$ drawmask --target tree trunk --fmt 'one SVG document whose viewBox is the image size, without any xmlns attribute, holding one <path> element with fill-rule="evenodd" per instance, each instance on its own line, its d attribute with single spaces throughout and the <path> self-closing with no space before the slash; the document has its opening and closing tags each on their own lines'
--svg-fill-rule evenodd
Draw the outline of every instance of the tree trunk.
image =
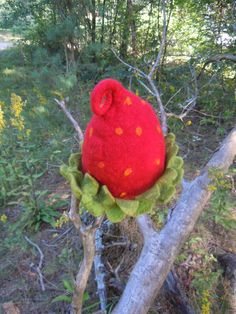
<svg viewBox="0 0 236 314">
<path fill-rule="evenodd" d="M 127 0 L 125 15 L 125 18 L 123 22 L 123 27 L 121 37 L 120 54 L 123 59 L 126 59 L 127 55 L 128 45 L 130 29 L 130 9 L 131 5 L 130 4 L 131 0 Z"/>
<path fill-rule="evenodd" d="M 92 43 L 95 43 L 96 39 L 96 1 L 94 0 L 92 0 L 92 24 L 91 35 Z"/>
<path fill-rule="evenodd" d="M 101 37 L 100 41 L 102 45 L 104 41 L 104 28 L 105 16 L 105 12 L 106 0 L 103 0 L 102 11 L 102 20 L 101 33 Z"/>
</svg>

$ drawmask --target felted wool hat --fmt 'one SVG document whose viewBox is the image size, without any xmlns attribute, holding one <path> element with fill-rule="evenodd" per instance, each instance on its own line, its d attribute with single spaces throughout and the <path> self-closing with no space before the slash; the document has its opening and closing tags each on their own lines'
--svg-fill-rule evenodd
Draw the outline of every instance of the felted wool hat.
<svg viewBox="0 0 236 314">
<path fill-rule="evenodd" d="M 123 87 L 121 83 L 113 79 L 106 79 L 101 81 L 96 85 L 91 94 L 91 107 L 93 115 L 86 129 L 82 150 L 82 169 L 84 173 L 88 173 L 98 181 L 102 185 L 106 185 L 115 198 L 131 199 L 149 189 L 157 180 L 162 174 L 165 168 L 165 159 L 166 153 L 165 142 L 158 117 L 157 116 L 149 103 Z"/>
</svg>

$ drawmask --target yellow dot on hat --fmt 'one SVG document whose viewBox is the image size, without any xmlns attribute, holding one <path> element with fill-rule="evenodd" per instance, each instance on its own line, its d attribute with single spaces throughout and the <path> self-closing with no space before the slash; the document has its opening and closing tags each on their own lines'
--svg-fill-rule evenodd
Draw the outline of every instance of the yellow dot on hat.
<svg viewBox="0 0 236 314">
<path fill-rule="evenodd" d="M 89 136 L 90 138 L 93 134 L 93 130 L 92 126 L 89 130 Z"/>
<path fill-rule="evenodd" d="M 142 134 L 142 128 L 141 127 L 137 127 L 135 131 L 135 132 L 137 136 L 141 136 Z"/>
<path fill-rule="evenodd" d="M 105 163 L 103 161 L 99 161 L 101 162 L 98 162 L 97 166 L 98 164 L 98 168 L 103 169 L 105 167 Z"/>
<path fill-rule="evenodd" d="M 121 135 L 123 134 L 123 129 L 119 127 L 117 128 L 115 128 L 115 134 L 120 136 Z"/>
<path fill-rule="evenodd" d="M 124 172 L 124 176 L 128 176 L 132 174 L 133 171 L 132 168 L 127 168 Z"/>
<path fill-rule="evenodd" d="M 161 128 L 158 124 L 156 128 L 156 129 L 158 133 L 161 133 Z"/>
<path fill-rule="evenodd" d="M 132 102 L 130 97 L 126 97 L 125 102 L 124 100 L 124 104 L 129 106 L 132 105 Z"/>
<path fill-rule="evenodd" d="M 122 198 L 123 198 L 128 194 L 126 192 L 122 192 L 122 194 L 121 192 L 119 196 Z"/>
<path fill-rule="evenodd" d="M 155 163 L 158 167 L 160 164 L 160 159 L 156 159 L 155 162 Z"/>
</svg>

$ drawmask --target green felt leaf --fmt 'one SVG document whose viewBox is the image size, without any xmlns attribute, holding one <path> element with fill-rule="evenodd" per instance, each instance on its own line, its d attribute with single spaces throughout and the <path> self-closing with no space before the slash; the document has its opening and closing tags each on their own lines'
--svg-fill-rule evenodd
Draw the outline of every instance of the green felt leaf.
<svg viewBox="0 0 236 314">
<path fill-rule="evenodd" d="M 177 172 L 176 170 L 171 168 L 167 168 L 164 173 L 159 179 L 157 183 L 159 186 L 160 188 L 160 183 L 161 185 L 164 181 L 167 185 L 172 184 L 172 183 L 177 177 Z"/>
<path fill-rule="evenodd" d="M 69 180 L 72 192 L 77 199 L 80 199 L 82 195 L 82 192 L 77 183 L 75 177 L 71 174 L 70 173 L 70 178 Z"/>
<path fill-rule="evenodd" d="M 158 200 L 157 204 L 165 204 L 169 202 L 175 193 L 176 191 L 175 186 L 171 186 L 167 187 L 167 185 L 165 189 L 163 189 L 163 192 Z"/>
<path fill-rule="evenodd" d="M 169 133 L 166 137 L 165 139 L 166 145 L 166 146 L 170 146 L 168 145 L 172 146 L 175 141 L 175 137 L 176 138 L 174 134 L 173 133 Z"/>
<path fill-rule="evenodd" d="M 75 167 L 77 169 L 81 169 L 80 165 L 81 157 L 81 153 L 73 153 L 75 154 L 71 154 L 69 158 L 69 166 L 71 167 Z"/>
<path fill-rule="evenodd" d="M 146 213 L 151 212 L 152 208 L 153 209 L 155 205 L 155 199 L 144 199 L 139 201 L 139 205 L 137 210 L 136 215 L 140 215 Z"/>
<path fill-rule="evenodd" d="M 107 217 L 110 221 L 115 223 L 118 222 L 122 221 L 125 217 L 125 213 L 117 206 L 119 205 L 115 205 L 111 208 L 106 210 L 106 213 Z"/>
<path fill-rule="evenodd" d="M 180 183 L 182 181 L 184 173 L 184 169 L 182 167 L 181 169 L 177 169 L 178 174 L 176 178 L 173 182 L 174 185 L 176 185 Z"/>
<path fill-rule="evenodd" d="M 99 184 L 90 174 L 86 173 L 82 182 L 81 186 L 83 193 L 89 194 L 92 195 L 96 195 L 98 191 L 99 187 Z"/>
<path fill-rule="evenodd" d="M 175 144 L 171 145 L 170 145 L 166 147 L 167 155 L 167 162 L 172 156 L 176 156 L 179 150 L 179 147 Z"/>
<path fill-rule="evenodd" d="M 96 201 L 91 195 L 83 193 L 81 200 L 81 205 L 88 211 L 92 214 L 97 217 L 100 216 L 104 213 L 105 209 L 102 205 L 102 204 Z"/>
<path fill-rule="evenodd" d="M 182 158 L 177 156 L 172 156 L 174 157 L 171 157 L 167 164 L 167 168 L 180 169 L 183 165 L 183 160 Z"/>
<path fill-rule="evenodd" d="M 139 205 L 139 201 L 135 200 L 130 200 L 116 199 L 116 202 L 117 204 L 123 212 L 129 216 L 135 217 L 137 209 Z"/>
<path fill-rule="evenodd" d="M 83 179 L 83 175 L 82 172 L 81 172 L 77 170 L 71 169 L 70 167 L 70 172 L 74 177 L 78 185 L 79 185 L 81 184 Z"/>
<path fill-rule="evenodd" d="M 160 193 L 159 186 L 157 184 L 153 184 L 155 185 L 149 189 L 145 192 L 139 195 L 136 199 L 157 199 L 159 197 Z"/>
<path fill-rule="evenodd" d="M 170 183 L 163 180 L 159 180 L 157 184 L 158 184 L 160 192 L 160 197 L 159 195 L 158 199 L 161 199 L 163 195 L 165 192 L 166 189 L 167 191 L 169 184 L 170 186 Z"/>
<path fill-rule="evenodd" d="M 60 173 L 68 182 L 70 178 L 69 171 L 70 173 L 69 168 L 67 165 L 63 165 L 61 166 L 60 167 Z"/>
<path fill-rule="evenodd" d="M 115 203 L 115 199 L 110 192 L 107 187 L 108 186 L 102 186 L 99 192 L 98 196 L 100 201 L 104 206 L 108 208 L 112 207 Z"/>
</svg>

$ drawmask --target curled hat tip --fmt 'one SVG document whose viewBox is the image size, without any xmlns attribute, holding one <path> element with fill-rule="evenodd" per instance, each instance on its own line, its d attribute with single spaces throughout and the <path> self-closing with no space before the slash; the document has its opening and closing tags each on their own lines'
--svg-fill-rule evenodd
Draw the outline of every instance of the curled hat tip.
<svg viewBox="0 0 236 314">
<path fill-rule="evenodd" d="M 91 94 L 91 107 L 94 114 L 99 115 L 104 115 L 108 110 L 112 104 L 115 93 L 123 87 L 121 83 L 113 79 L 109 78 L 110 79 L 105 79 L 99 82 L 94 88 Z"/>
</svg>

